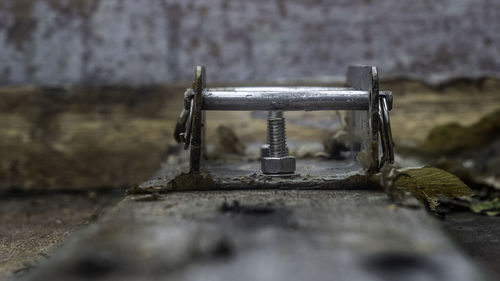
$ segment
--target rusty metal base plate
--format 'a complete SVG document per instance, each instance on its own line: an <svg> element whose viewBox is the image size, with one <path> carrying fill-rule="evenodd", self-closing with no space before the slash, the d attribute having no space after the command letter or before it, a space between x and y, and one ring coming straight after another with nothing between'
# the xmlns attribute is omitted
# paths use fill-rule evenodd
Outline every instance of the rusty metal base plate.
<svg viewBox="0 0 500 281"><path fill-rule="evenodd" d="M260 171L260 161L245 159L217 161L211 162L207 160L204 164L203 173L211 183L205 188L202 181L198 189L217 189L223 190L238 189L334 189L369 189L368 178L354 159L338 160L316 159L298 159L296 163L297 167L295 175L277 176L264 175ZM169 183L177 176L182 173L181 169L176 172L172 172L172 165L164 165L166 166L150 179L140 186L142 188L169 189ZM198 188L191 186L185 188L191 190ZM179 191L179 183L175 189Z"/></svg>

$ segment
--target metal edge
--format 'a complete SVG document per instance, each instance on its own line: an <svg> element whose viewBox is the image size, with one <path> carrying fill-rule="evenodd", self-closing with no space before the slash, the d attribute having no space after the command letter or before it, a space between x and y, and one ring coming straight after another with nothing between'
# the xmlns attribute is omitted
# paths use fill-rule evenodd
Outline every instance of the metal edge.
<svg viewBox="0 0 500 281"><path fill-rule="evenodd" d="M192 87L195 94L193 98L194 105L193 108L192 135L191 140L190 163L190 172L199 172L201 168L201 163L203 154L204 142L204 116L202 108L202 93L205 86L205 68L202 66L197 66L195 70L195 76Z"/></svg>
<svg viewBox="0 0 500 281"><path fill-rule="evenodd" d="M353 140L356 136L355 135L356 126L366 131L361 133L362 141L359 148L353 146L353 151L358 152L369 151L369 163L365 164L365 171L368 173L373 173L377 171L379 159L378 158L378 131L379 127L378 118L379 107L378 103L379 89L378 72L376 67L372 66L349 66L348 69L346 79L347 85L356 90L363 90L370 91L370 105L368 111L349 111L347 115L348 130ZM360 123L365 123L360 125Z"/></svg>

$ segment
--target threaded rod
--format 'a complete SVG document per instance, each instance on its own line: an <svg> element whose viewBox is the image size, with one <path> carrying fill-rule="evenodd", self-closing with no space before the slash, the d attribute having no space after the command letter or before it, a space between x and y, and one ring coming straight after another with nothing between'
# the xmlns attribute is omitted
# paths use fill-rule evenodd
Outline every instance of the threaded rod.
<svg viewBox="0 0 500 281"><path fill-rule="evenodd" d="M285 157L288 153L286 141L286 123L284 117L268 117L267 122L268 127L269 149L269 157ZM282 112L280 112L279 116L282 116Z"/></svg>

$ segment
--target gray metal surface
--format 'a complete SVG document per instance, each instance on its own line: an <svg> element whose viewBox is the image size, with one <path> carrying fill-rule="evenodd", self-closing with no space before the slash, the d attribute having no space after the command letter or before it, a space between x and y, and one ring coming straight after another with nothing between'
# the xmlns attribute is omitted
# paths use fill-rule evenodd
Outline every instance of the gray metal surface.
<svg viewBox="0 0 500 281"><path fill-rule="evenodd" d="M254 87L250 89L229 88L228 90L207 89L203 91L203 110L261 110L265 111L278 110L296 111L303 110L311 111L316 110L367 110L369 102L369 92L343 88L337 89L333 88L307 87Z"/></svg>
<svg viewBox="0 0 500 281"><path fill-rule="evenodd" d="M273 174L280 175L284 174L289 175L294 173L296 168L296 164L295 157L291 156L287 156L277 157L268 156L261 159L261 169L262 173L267 174Z"/></svg>
<svg viewBox="0 0 500 281"><path fill-rule="evenodd" d="M378 155L379 143L379 81L377 68L372 66L349 66L346 77L347 83L352 89L369 91L369 103L368 110L362 111L348 111L346 116L347 130L352 151L356 153L362 153L362 165L365 171L369 173L377 172L379 165L379 153Z"/></svg>

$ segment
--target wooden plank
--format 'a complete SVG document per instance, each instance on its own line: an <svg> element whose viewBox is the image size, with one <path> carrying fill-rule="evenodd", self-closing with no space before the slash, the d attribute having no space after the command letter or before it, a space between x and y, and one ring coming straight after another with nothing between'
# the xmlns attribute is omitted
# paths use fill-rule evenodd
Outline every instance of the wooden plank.
<svg viewBox="0 0 500 281"><path fill-rule="evenodd" d="M486 280L485 276L463 255L441 230L439 226L424 210L400 208L393 206L385 194L375 191L335 190L242 190L234 191L177 192L160 195L128 196L97 223L81 233L75 240L64 247L44 265L27 276L26 280L81 280L85 279L118 280L278 280Z"/></svg>

